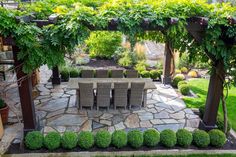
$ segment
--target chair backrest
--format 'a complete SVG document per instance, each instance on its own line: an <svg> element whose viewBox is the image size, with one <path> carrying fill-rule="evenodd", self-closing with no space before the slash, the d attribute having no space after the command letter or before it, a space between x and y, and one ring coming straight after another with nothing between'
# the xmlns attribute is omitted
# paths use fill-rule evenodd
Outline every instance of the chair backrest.
<svg viewBox="0 0 236 157"><path fill-rule="evenodd" d="M127 102L128 86L129 85L128 82L118 82L114 83L114 103L115 107L118 106L122 106L126 107L127 106Z"/></svg>
<svg viewBox="0 0 236 157"><path fill-rule="evenodd" d="M96 70L96 78L108 78L109 77L108 73L109 75L108 70L102 70L104 69L100 70Z"/></svg>
<svg viewBox="0 0 236 157"><path fill-rule="evenodd" d="M93 106L94 102L94 96L93 83L79 83L79 104L82 106Z"/></svg>
<svg viewBox="0 0 236 157"><path fill-rule="evenodd" d="M130 101L130 105L141 106L143 101L143 95L145 83L143 82L132 82L131 85Z"/></svg>
<svg viewBox="0 0 236 157"><path fill-rule="evenodd" d="M97 106L105 107L109 107L110 105L111 88L111 83L97 83Z"/></svg>
<svg viewBox="0 0 236 157"><path fill-rule="evenodd" d="M127 70L126 73L126 77L129 78L138 78L138 72L135 70Z"/></svg>
<svg viewBox="0 0 236 157"><path fill-rule="evenodd" d="M123 70L111 70L111 77L114 78L123 78L124 74L123 75Z"/></svg>
<svg viewBox="0 0 236 157"><path fill-rule="evenodd" d="M93 78L94 76L94 71L92 70L82 70L81 73L81 77L84 78Z"/></svg>

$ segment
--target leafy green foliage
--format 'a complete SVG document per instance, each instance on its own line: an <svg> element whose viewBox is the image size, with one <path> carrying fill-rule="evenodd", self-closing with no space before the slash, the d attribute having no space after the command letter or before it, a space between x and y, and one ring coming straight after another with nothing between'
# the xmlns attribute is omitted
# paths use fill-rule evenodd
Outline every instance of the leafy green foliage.
<svg viewBox="0 0 236 157"><path fill-rule="evenodd" d="M162 145L166 147L171 148L175 146L177 142L176 133L173 131L169 129L165 129L167 130L163 130L160 134L160 141Z"/></svg>
<svg viewBox="0 0 236 157"><path fill-rule="evenodd" d="M0 98L0 109L4 108L6 106L4 100Z"/></svg>
<svg viewBox="0 0 236 157"><path fill-rule="evenodd" d="M208 146L210 143L210 138L207 132L202 130L196 130L195 132L194 130L193 137L193 142L196 146L200 148L204 148Z"/></svg>
<svg viewBox="0 0 236 157"><path fill-rule="evenodd" d="M211 145L216 147L220 147L224 146L224 145L226 142L226 136L222 131L217 129L214 129L208 132L208 133L210 137L210 143Z"/></svg>
<svg viewBox="0 0 236 157"><path fill-rule="evenodd" d="M144 145L148 146L149 147L154 147L159 143L160 139L160 133L155 129L149 129L145 131L143 135L144 139Z"/></svg>
<svg viewBox="0 0 236 157"><path fill-rule="evenodd" d="M54 150L60 147L61 140L61 136L60 133L56 132L49 132L44 138L44 146L49 150Z"/></svg>
<svg viewBox="0 0 236 157"><path fill-rule="evenodd" d="M189 85L185 84L181 84L183 85L178 86L179 90L180 91L182 95L188 95L190 91L190 89Z"/></svg>
<svg viewBox="0 0 236 157"><path fill-rule="evenodd" d="M182 74L178 74L175 76L174 77L172 81L172 85L175 87L177 87L177 86L179 82L184 80L185 78L186 77Z"/></svg>
<svg viewBox="0 0 236 157"><path fill-rule="evenodd" d="M157 70L151 70L150 73L150 78L154 79L158 79L157 78L159 79L161 77L161 73Z"/></svg>
<svg viewBox="0 0 236 157"><path fill-rule="evenodd" d="M76 133L69 131L67 132L65 132L62 137L61 142L63 148L68 149L72 149L76 147L77 145L78 139L78 135Z"/></svg>
<svg viewBox="0 0 236 157"><path fill-rule="evenodd" d="M143 144L144 139L143 137L143 133L141 131L137 130L131 130L133 131L129 131L128 134L128 143L131 147L136 149L141 147Z"/></svg>
<svg viewBox="0 0 236 157"><path fill-rule="evenodd" d="M144 78L149 78L150 76L150 72L146 70L144 71L143 71L140 73L143 79Z"/></svg>
<svg viewBox="0 0 236 157"><path fill-rule="evenodd" d="M33 131L28 133L27 134L25 137L25 143L26 147L32 150L34 150L42 148L43 144L43 136L41 132L37 131Z"/></svg>
<svg viewBox="0 0 236 157"><path fill-rule="evenodd" d="M192 134L192 133L185 129L179 129L176 133L177 140L177 144L182 147L187 147L191 145L193 139Z"/></svg>
<svg viewBox="0 0 236 157"><path fill-rule="evenodd" d="M111 59L112 56L118 47L121 45L122 37L121 33L117 32L108 32L100 31L102 32L96 31L98 32L93 32L91 33L89 38L86 40L86 44L87 44L89 49L90 57L94 58L97 57Z"/></svg>
<svg viewBox="0 0 236 157"><path fill-rule="evenodd" d="M178 90L180 86L184 84L186 85L188 83L185 81L179 81L177 87L178 85Z"/></svg>
<svg viewBox="0 0 236 157"><path fill-rule="evenodd" d="M117 148L121 148L126 146L127 144L127 133L125 131L121 130L117 130L113 132L112 137L112 145L116 147Z"/></svg>
<svg viewBox="0 0 236 157"><path fill-rule="evenodd" d="M98 131L96 134L95 139L95 143L97 147L101 148L105 148L109 147L109 146L111 143L111 135L108 131L104 130L100 130L102 131Z"/></svg>
<svg viewBox="0 0 236 157"><path fill-rule="evenodd" d="M80 148L88 150L86 149L88 149L92 148L94 144L94 136L91 132L87 131L83 131L79 133L78 138L78 144Z"/></svg>

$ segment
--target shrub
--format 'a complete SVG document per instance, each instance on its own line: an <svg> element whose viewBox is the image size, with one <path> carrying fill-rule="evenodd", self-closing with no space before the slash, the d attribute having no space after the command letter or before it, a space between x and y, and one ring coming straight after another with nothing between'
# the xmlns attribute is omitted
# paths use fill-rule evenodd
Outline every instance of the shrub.
<svg viewBox="0 0 236 157"><path fill-rule="evenodd" d="M141 131L137 130L133 130L129 132L128 135L128 143L131 147L136 148L136 149L141 147L143 144L143 139L144 141L143 137L143 133Z"/></svg>
<svg viewBox="0 0 236 157"><path fill-rule="evenodd" d="M60 74L62 79L66 81L68 81L70 76L70 73L68 68L64 67L65 68L60 69Z"/></svg>
<svg viewBox="0 0 236 157"><path fill-rule="evenodd" d="M176 134L175 132L169 129L167 129L163 131L160 133L160 141L162 145L166 147L171 148L175 146L177 141Z"/></svg>
<svg viewBox="0 0 236 157"><path fill-rule="evenodd" d="M148 129L150 130L146 130L143 135L144 139L144 145L149 146L147 147L152 147L156 146L159 142L160 140L160 136L159 132L155 129Z"/></svg>
<svg viewBox="0 0 236 157"><path fill-rule="evenodd" d="M0 97L0 109L5 107L6 105L4 101L4 99L3 101Z"/></svg>
<svg viewBox="0 0 236 157"><path fill-rule="evenodd" d="M187 82L185 81L179 81L177 87L178 85L178 89L180 85L187 84Z"/></svg>
<svg viewBox="0 0 236 157"><path fill-rule="evenodd" d="M101 148L105 148L109 147L109 146L111 142L111 135L108 131L102 130L100 131L98 131L95 137L95 142L97 147Z"/></svg>
<svg viewBox="0 0 236 157"><path fill-rule="evenodd" d="M188 74L189 77L196 78L198 77L198 73L195 71L190 71Z"/></svg>
<svg viewBox="0 0 236 157"><path fill-rule="evenodd" d="M26 147L32 150L40 149L43 145L43 136L41 132L37 131L33 131L28 133L27 134L25 138L25 143Z"/></svg>
<svg viewBox="0 0 236 157"><path fill-rule="evenodd" d="M56 132L49 132L44 138L44 145L47 149L52 150L54 150L60 147L61 139L60 133Z"/></svg>
<svg viewBox="0 0 236 157"><path fill-rule="evenodd" d="M189 85L185 84L183 84L179 86L179 91L180 91L182 95L188 95L190 91L190 89Z"/></svg>
<svg viewBox="0 0 236 157"><path fill-rule="evenodd" d="M127 136L126 132L121 130L116 130L118 131L113 132L112 137L112 145L113 145L117 148L121 148L127 145Z"/></svg>
<svg viewBox="0 0 236 157"><path fill-rule="evenodd" d="M146 69L148 66L146 62L144 61L139 61L135 66L135 68L134 69L138 71L138 72L140 75L142 71L146 71Z"/></svg>
<svg viewBox="0 0 236 157"><path fill-rule="evenodd" d="M179 129L176 134L177 140L177 144L182 147L187 147L191 145L193 139L192 134L192 133L185 129Z"/></svg>
<svg viewBox="0 0 236 157"><path fill-rule="evenodd" d="M141 72L142 79L143 78L149 78L150 76L150 75L149 71L145 71L147 70Z"/></svg>
<svg viewBox="0 0 236 157"><path fill-rule="evenodd" d="M161 75L158 70L151 70L150 73L150 78L152 79L156 79L161 77Z"/></svg>
<svg viewBox="0 0 236 157"><path fill-rule="evenodd" d="M177 86L179 82L184 80L185 78L183 74L177 74L173 79L172 84L174 87L178 87Z"/></svg>
<svg viewBox="0 0 236 157"><path fill-rule="evenodd" d="M132 59L129 53L127 53L129 52L125 53L123 57L118 60L118 64L123 67L131 67L133 64Z"/></svg>
<svg viewBox="0 0 236 157"><path fill-rule="evenodd" d="M175 70L175 74L181 74L181 70L177 69Z"/></svg>
<svg viewBox="0 0 236 157"><path fill-rule="evenodd" d="M188 71L189 70L185 67L182 67L181 70L182 73L186 74Z"/></svg>
<svg viewBox="0 0 236 157"><path fill-rule="evenodd" d="M94 144L94 136L91 132L87 131L83 131L79 133L78 138L78 144L80 148L88 150L86 149L88 149L92 148Z"/></svg>
<svg viewBox="0 0 236 157"><path fill-rule="evenodd" d="M222 116L219 114L218 113L216 124L219 130L223 131L224 133L224 120L223 116ZM228 119L227 124L228 122L227 133L230 131L231 127L231 124Z"/></svg>
<svg viewBox="0 0 236 157"><path fill-rule="evenodd" d="M80 76L80 70L78 68L74 67L75 68L71 68L70 71L70 77L72 78L76 78Z"/></svg>
<svg viewBox="0 0 236 157"><path fill-rule="evenodd" d="M193 143L198 147L202 148L207 147L210 143L210 138L207 132L206 132L202 130L196 130L195 132L194 130L193 137Z"/></svg>
<svg viewBox="0 0 236 157"><path fill-rule="evenodd" d="M101 31L98 31L90 33L90 37L86 40L86 43L89 49L90 57L94 58L97 57L110 59L116 50L121 44L122 38L122 34L118 32L111 32Z"/></svg>
<svg viewBox="0 0 236 157"><path fill-rule="evenodd" d="M78 142L78 135L76 133L68 131L69 132L65 132L62 137L61 142L63 148L68 149L72 149L76 147Z"/></svg>
<svg viewBox="0 0 236 157"><path fill-rule="evenodd" d="M214 130L209 131L209 133L208 133L210 137L210 143L211 145L216 147L220 147L224 146L224 145L226 141L226 136L222 131L217 129L212 129Z"/></svg>

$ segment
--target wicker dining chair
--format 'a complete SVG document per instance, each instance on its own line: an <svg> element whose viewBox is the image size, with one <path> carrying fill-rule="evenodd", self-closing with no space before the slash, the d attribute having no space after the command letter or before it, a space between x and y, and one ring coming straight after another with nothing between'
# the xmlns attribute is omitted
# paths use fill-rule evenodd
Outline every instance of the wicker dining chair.
<svg viewBox="0 0 236 157"><path fill-rule="evenodd" d="M111 83L97 83L96 99L97 105L97 110L99 110L99 107L107 107L108 111L110 106L111 100Z"/></svg>
<svg viewBox="0 0 236 157"><path fill-rule="evenodd" d="M123 70L111 70L111 77L114 78L123 78L124 74L123 75Z"/></svg>
<svg viewBox="0 0 236 157"><path fill-rule="evenodd" d="M92 70L82 70L81 73L81 77L84 78L93 78L94 76L94 71Z"/></svg>
<svg viewBox="0 0 236 157"><path fill-rule="evenodd" d="M113 95L114 101L114 109L116 109L118 107L124 107L126 110L128 99L128 82L118 82L114 83L114 97Z"/></svg>
<svg viewBox="0 0 236 157"><path fill-rule="evenodd" d="M96 78L108 78L109 76L108 70L101 69L103 70L96 70Z"/></svg>
<svg viewBox="0 0 236 157"><path fill-rule="evenodd" d="M131 87L129 95L129 108L131 109L132 106L139 106L140 108L141 109L143 101L144 88L145 84L144 82L132 82L131 85Z"/></svg>
<svg viewBox="0 0 236 157"><path fill-rule="evenodd" d="M138 78L138 72L135 70L127 70L126 73L126 77L129 78Z"/></svg>
<svg viewBox="0 0 236 157"><path fill-rule="evenodd" d="M79 90L77 90L77 98L78 106L81 110L84 107L91 107L89 108L93 109L94 101L94 96L93 83L79 83Z"/></svg>

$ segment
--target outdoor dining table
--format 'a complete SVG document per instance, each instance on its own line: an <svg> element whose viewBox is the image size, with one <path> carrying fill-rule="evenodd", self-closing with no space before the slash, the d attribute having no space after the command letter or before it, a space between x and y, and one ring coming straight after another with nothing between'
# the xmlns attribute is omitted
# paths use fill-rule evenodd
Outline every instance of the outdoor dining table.
<svg viewBox="0 0 236 157"><path fill-rule="evenodd" d="M114 89L114 83L119 82L128 82L129 84L129 90L131 87L131 82L143 82L145 83L144 90L144 96L143 100L144 102L144 106L146 106L147 96L147 90L150 89L156 89L155 83L149 78L70 78L67 87L67 89L75 90L79 90L79 83L93 83L93 89L96 90L97 88L97 83L108 82L106 83L111 83L111 89Z"/></svg>

